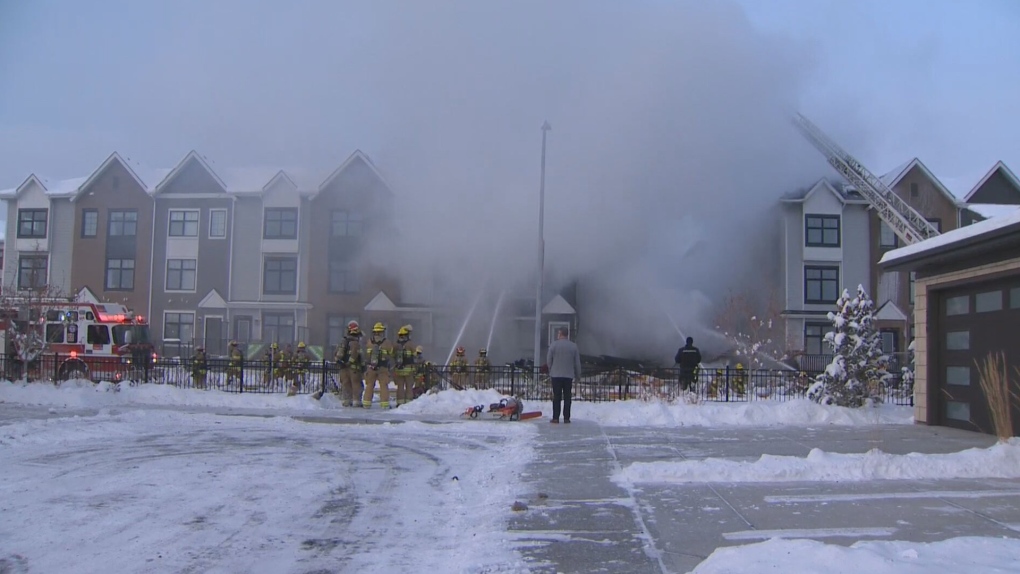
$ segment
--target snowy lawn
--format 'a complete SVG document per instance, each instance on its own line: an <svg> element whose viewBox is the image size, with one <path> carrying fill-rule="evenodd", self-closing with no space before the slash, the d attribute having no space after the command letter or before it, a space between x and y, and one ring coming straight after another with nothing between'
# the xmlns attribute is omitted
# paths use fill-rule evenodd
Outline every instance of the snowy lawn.
<svg viewBox="0 0 1020 574"><path fill-rule="evenodd" d="M460 413L470 405L498 402L496 391L443 391L390 411L342 408L334 397L238 394L150 385L115 387L105 383L19 384L0 382L0 403L51 407L0 424L0 571L79 572L296 572L331 571L528 572L507 531L511 503L522 494L521 476L548 421L550 404L525 400L525 410L543 410L543 417L534 422L506 423L461 420ZM948 454L827 453L815 448L807 457L765 456L751 462L716 459L632 463L608 477L632 493L637 483L750 482L1020 477L1020 441ZM1009 538L973 537L934 542L864 541L848 547L801 539L774 539L759 543L718 548L693 572L909 572L1010 571L1020 560L1020 542ZM786 402L675 404L635 401L598 404L574 402L572 419L599 423L610 434L613 427L720 427L863 426L913 423L910 406L855 409L821 406L807 400Z"/></svg>
<svg viewBox="0 0 1020 574"><path fill-rule="evenodd" d="M0 427L0 571L63 572L398 572L411 570L433 572L518 571L521 562L504 535L521 469L529 462L534 427L526 424L480 423L429 424L417 421L371 424L321 424L277 416L232 416L135 408L102 408L97 416L65 416L13 422ZM125 389L121 394L68 386L55 391L81 407L123 400L144 388ZM235 395L187 391L197 396L240 399ZM13 385L3 384L2 400L9 402ZM30 392L51 393L36 384Z"/></svg>

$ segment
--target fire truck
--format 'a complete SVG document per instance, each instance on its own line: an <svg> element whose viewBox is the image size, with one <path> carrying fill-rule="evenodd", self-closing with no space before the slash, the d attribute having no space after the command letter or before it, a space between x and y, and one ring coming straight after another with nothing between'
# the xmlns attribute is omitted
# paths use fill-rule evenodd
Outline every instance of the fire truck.
<svg viewBox="0 0 1020 574"><path fill-rule="evenodd" d="M55 380L82 379L118 381L152 365L156 359L145 318L131 313L124 305L113 303L78 302L63 300L39 300L41 301L7 302L0 311L0 346L6 353L8 363L16 363L18 368L36 369L35 378L51 376Z"/></svg>

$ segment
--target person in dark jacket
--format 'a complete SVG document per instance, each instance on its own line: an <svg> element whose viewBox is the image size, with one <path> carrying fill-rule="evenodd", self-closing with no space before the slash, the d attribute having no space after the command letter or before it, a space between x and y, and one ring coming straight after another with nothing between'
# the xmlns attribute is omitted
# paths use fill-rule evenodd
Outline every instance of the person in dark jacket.
<svg viewBox="0 0 1020 574"><path fill-rule="evenodd" d="M695 382L697 369L702 360L700 351L693 343L693 337L687 337L685 346L678 349L675 358L675 362L679 367L679 376L681 387L684 391L690 390Z"/></svg>
<svg viewBox="0 0 1020 574"><path fill-rule="evenodd" d="M570 423L572 391L572 382L581 378L581 367L579 350L575 343L568 339L568 330L564 327L557 329L557 339L549 345L547 353L547 362L553 390L553 413L551 423L558 424L561 411L561 399L564 423Z"/></svg>

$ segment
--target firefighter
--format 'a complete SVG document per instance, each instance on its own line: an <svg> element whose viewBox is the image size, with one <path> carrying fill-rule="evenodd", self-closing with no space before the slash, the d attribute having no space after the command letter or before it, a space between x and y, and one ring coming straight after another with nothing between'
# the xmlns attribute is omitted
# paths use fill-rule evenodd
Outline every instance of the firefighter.
<svg viewBox="0 0 1020 574"><path fill-rule="evenodd" d="M376 381L379 385L380 400L379 407L386 409L390 408L389 395L390 370L393 363L394 347L393 343L387 340L385 335L386 329L384 323L378 322L373 327L372 335L366 346L365 353L365 359L367 365L362 403L363 408L370 408L375 390Z"/></svg>
<svg viewBox="0 0 1020 574"><path fill-rule="evenodd" d="M431 365L424 360L423 353L423 347L419 345L415 350L415 379L412 394L413 398L417 398L427 391L427 380L428 374L427 370Z"/></svg>
<svg viewBox="0 0 1020 574"><path fill-rule="evenodd" d="M396 384L396 398L397 406L405 404L413 398L413 386L415 370L416 349L411 346L410 339L412 328L409 324L399 328L394 354L395 362L394 380Z"/></svg>
<svg viewBox="0 0 1020 574"><path fill-rule="evenodd" d="M450 365L451 384L458 390L462 390L466 388L468 373L468 362L465 356L465 348L462 346L458 346L455 352L455 356Z"/></svg>
<svg viewBox="0 0 1020 574"><path fill-rule="evenodd" d="M195 388L202 389L206 388L207 367L207 359L204 347L199 346L195 348L195 353L192 359L192 377Z"/></svg>
<svg viewBox="0 0 1020 574"><path fill-rule="evenodd" d="M291 344L288 343L280 353L280 359L278 362L278 369L276 375L277 379L281 378L285 381L293 382L294 374L292 366L292 362L294 354Z"/></svg>
<svg viewBox="0 0 1020 574"><path fill-rule="evenodd" d="M491 385L491 363L487 356L487 349L483 348L479 350L479 354L474 363L474 386L478 389L488 389Z"/></svg>
<svg viewBox="0 0 1020 574"><path fill-rule="evenodd" d="M228 352L230 361L227 371L227 384L229 385L236 379L240 387L241 381L241 375L243 355L238 348L238 343L232 340L229 344L229 348Z"/></svg>
<svg viewBox="0 0 1020 574"><path fill-rule="evenodd" d="M358 322L351 320L347 326L347 331L340 345L338 345L334 356L334 360L340 368L339 374L340 382L340 398L344 407L352 407L356 398L361 396L363 392L364 357L360 340L363 336Z"/></svg>
<svg viewBox="0 0 1020 574"><path fill-rule="evenodd" d="M296 350L291 360L291 369L292 384L287 396L293 396L301 389L306 381L310 365L310 358L307 352L305 342L299 342Z"/></svg>

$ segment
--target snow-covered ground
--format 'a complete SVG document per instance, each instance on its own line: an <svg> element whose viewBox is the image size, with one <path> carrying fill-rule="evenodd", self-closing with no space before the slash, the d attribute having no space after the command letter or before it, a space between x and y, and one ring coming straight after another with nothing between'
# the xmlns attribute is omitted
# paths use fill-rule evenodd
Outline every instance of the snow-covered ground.
<svg viewBox="0 0 1020 574"><path fill-rule="evenodd" d="M343 408L334 397L239 394L156 385L124 386L80 382L61 385L0 383L0 404L5 402L0 433L0 572L307 572L311 571L390 572L411 569L433 572L528 572L506 529L513 512L509 506L522 492L521 477L547 424L549 405L525 401L525 410L543 410L544 416L535 422L488 424L459 418L466 406L498 402L496 391L443 391L390 411ZM752 462L713 459L632 463L611 476L625 490L643 482L748 482L911 479L965 477L1020 477L1020 440L947 454L830 453L815 449L806 457L765 455ZM1014 571L1020 560L1020 540L976 537L933 542L863 541L849 547L802 539L779 539L718 549L693 571L699 574L729 572L907 572ZM840 425L912 424L911 407L884 406L855 410L817 405L808 401L736 403L672 404L629 401L600 404L574 402L572 418L609 428L633 426L764 427ZM12 415L12 405L29 405Z"/></svg>

